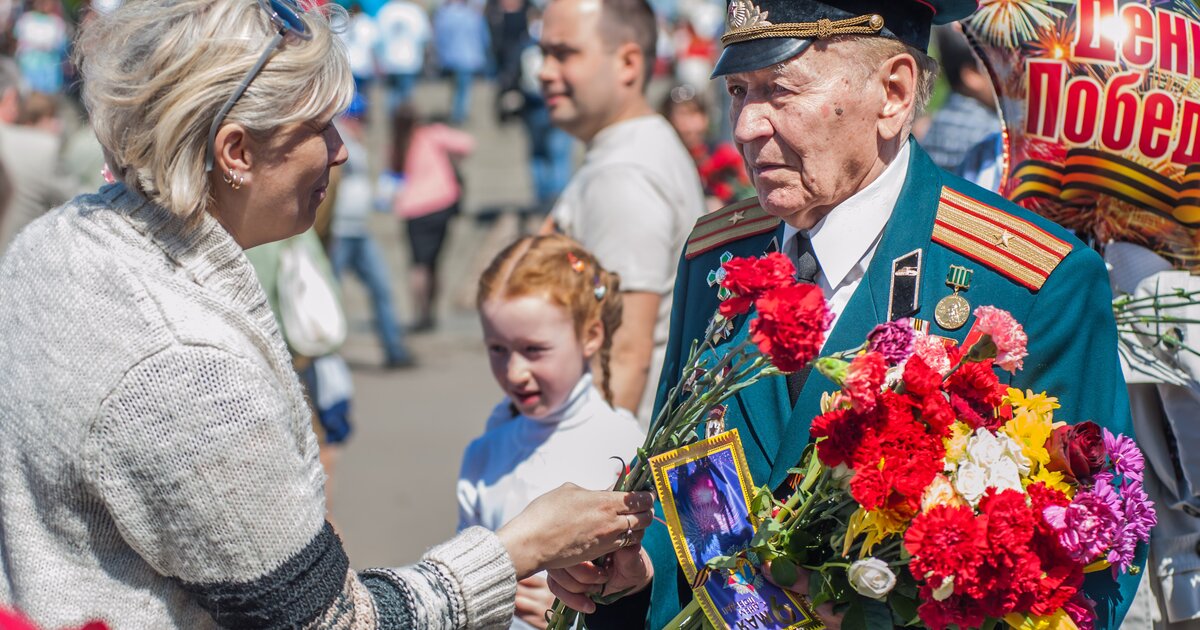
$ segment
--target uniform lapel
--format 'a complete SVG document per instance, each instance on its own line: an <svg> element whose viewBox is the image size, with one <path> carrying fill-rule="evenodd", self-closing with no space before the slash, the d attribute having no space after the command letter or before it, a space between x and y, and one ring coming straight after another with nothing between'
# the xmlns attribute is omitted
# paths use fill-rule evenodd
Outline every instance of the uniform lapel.
<svg viewBox="0 0 1200 630"><path fill-rule="evenodd" d="M910 140L911 153L908 173L895 208L883 232L882 239L873 256L865 276L837 321L824 347L825 353L847 350L862 344L871 330L887 316L892 260L918 248L928 249L940 196L941 182L940 171L914 141ZM790 416L773 462L769 483L772 488L778 487L786 478L788 469L796 466L809 440L808 433L811 421L820 411L821 393L835 389L833 383L814 369L809 377ZM924 265L921 272L923 288L928 286L929 265ZM921 289L921 311L927 310L927 290Z"/></svg>

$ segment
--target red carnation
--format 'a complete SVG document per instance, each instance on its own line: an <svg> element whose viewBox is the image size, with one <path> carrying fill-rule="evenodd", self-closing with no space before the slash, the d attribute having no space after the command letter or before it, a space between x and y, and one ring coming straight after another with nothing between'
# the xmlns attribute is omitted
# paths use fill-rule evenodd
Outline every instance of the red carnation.
<svg viewBox="0 0 1200 630"><path fill-rule="evenodd" d="M920 402L921 418L926 422L938 437L947 437L951 425L957 420L953 408L941 392L937 391L923 397Z"/></svg>
<svg viewBox="0 0 1200 630"><path fill-rule="evenodd" d="M1024 494L1013 490L1006 490L996 493L994 489L989 489L980 501L979 508L981 513L987 515L988 539L994 549L1013 549L1026 547L1034 535L1035 515L1026 503Z"/></svg>
<svg viewBox="0 0 1200 630"><path fill-rule="evenodd" d="M818 355L824 342L825 333L832 319L821 291L816 285L802 284L768 290L755 301L759 316L751 323L750 331L752 340L780 371L793 372L802 368Z"/></svg>
<svg viewBox="0 0 1200 630"><path fill-rule="evenodd" d="M859 452L865 442L874 444L879 419L876 414L863 414L844 409L837 409L814 418L810 430L810 435L813 440L820 440L817 444L817 453L821 462L831 468L843 464L853 467L854 462L861 459Z"/></svg>
<svg viewBox="0 0 1200 630"><path fill-rule="evenodd" d="M917 397L922 397L936 392L940 393L943 382L941 374L929 367L923 359L916 355L911 355L906 363L903 373L903 381L905 390Z"/></svg>
<svg viewBox="0 0 1200 630"><path fill-rule="evenodd" d="M1000 425L994 409L1002 404L1007 388L1001 384L992 367L993 362L989 359L978 363L965 363L946 381L946 390L950 395L951 403L959 417L974 429L984 427L995 430Z"/></svg>
<svg viewBox="0 0 1200 630"><path fill-rule="evenodd" d="M720 284L734 295L720 304L720 314L728 318L747 313L756 300L766 292L775 289L787 287L795 284L795 268L789 257L779 253L772 253L762 257L742 257L734 258L723 265L725 275Z"/></svg>
<svg viewBox="0 0 1200 630"><path fill-rule="evenodd" d="M861 411L870 411L874 409L881 394L881 389L887 373L887 366L884 356L878 352L868 352L855 357L851 362L848 368L843 387L849 398L854 409Z"/></svg>
<svg viewBox="0 0 1200 630"><path fill-rule="evenodd" d="M856 473L851 482L851 494L858 503L868 510L881 508L912 514L919 510L920 502L925 490L942 467L945 454L944 445L940 438L927 432L926 427L914 417L908 399L893 392L883 392L880 408L887 412L883 425L879 427L874 441L863 439L852 465Z"/></svg>
<svg viewBox="0 0 1200 630"><path fill-rule="evenodd" d="M914 518L904 536L904 545L912 557L910 568L912 574L935 588L946 578L952 578L959 584L972 581L987 549L983 526L969 507L961 506L938 505Z"/></svg>

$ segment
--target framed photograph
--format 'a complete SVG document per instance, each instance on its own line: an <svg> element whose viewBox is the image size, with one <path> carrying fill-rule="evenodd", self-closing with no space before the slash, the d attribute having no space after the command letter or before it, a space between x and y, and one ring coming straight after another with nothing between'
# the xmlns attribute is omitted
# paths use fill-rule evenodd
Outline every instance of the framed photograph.
<svg viewBox="0 0 1200 630"><path fill-rule="evenodd" d="M716 556L731 555L744 548L754 535L757 523L749 508L753 486L738 433L736 429L650 459L655 482L676 554L686 578L693 585L708 560ZM720 629L760 628L766 630L813 629L824 627L808 610L801 598L770 583L751 565L736 571L712 571L694 594L710 623Z"/></svg>

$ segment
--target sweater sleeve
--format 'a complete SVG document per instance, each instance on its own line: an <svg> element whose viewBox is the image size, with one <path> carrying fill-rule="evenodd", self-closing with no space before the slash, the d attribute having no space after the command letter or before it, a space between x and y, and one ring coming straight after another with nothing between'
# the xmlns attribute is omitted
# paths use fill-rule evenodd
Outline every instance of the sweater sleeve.
<svg viewBox="0 0 1200 630"><path fill-rule="evenodd" d="M89 434L83 457L84 474L128 546L160 574L173 579L223 626L255 628L482 628L504 614L511 616L515 594L515 571L499 539L468 532L429 553L413 568L382 572L395 578L384 582L352 571L340 540L325 520L324 478L303 400L259 364L215 347L171 346L133 367L105 400Z"/></svg>

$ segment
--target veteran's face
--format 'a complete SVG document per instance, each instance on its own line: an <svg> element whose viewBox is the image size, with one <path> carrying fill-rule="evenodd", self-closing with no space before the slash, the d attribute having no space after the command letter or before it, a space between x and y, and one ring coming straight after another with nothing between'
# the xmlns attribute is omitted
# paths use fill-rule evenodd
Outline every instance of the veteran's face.
<svg viewBox="0 0 1200 630"><path fill-rule="evenodd" d="M801 229L809 229L836 206L862 188L882 171L878 127L886 100L883 87L854 55L856 49L852 42L841 41L828 44L815 43L803 53L785 63L751 72L731 74L725 78L732 101L730 113L734 138L754 182L761 205L768 212Z"/></svg>

